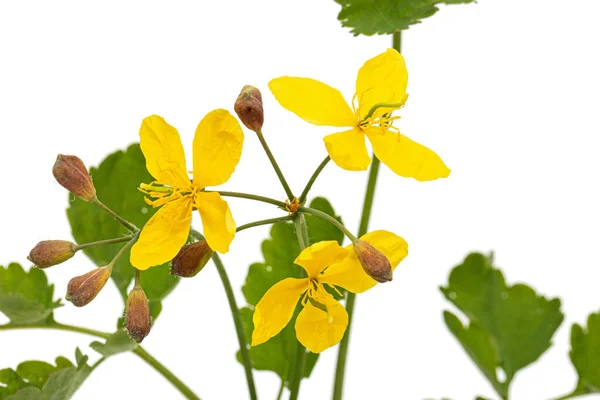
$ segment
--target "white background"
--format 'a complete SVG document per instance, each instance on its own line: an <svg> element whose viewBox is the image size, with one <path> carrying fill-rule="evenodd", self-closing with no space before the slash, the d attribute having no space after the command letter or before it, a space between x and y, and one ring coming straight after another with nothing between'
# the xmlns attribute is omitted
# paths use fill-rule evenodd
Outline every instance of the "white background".
<svg viewBox="0 0 600 400"><path fill-rule="evenodd" d="M435 149L453 171L449 179L426 183L403 179L382 167L370 229L390 229L408 240L411 251L392 281L358 297L345 390L346 400L439 398L472 399L476 394L497 397L445 327L440 313L448 306L437 289L469 250L493 251L509 282L527 282L546 296L561 296L566 317L549 352L517 376L512 387L513 400L545 400L572 390L576 378L567 356L570 326L600 307L598 245L600 238L600 212L598 138L600 131L600 62L598 55L600 4L594 0L481 0L478 4L444 7L438 14L405 32L403 49L409 70L409 99L398 125L406 135ZM280 107L266 88L269 80L280 75L311 76L340 89L350 100L358 67L390 45L390 37L354 37L335 20L340 6L332 1L223 1L215 2L102 2L28 1L0 3L0 159L1 195L0 264L16 261L25 264L29 249L40 240L71 238L65 214L66 192L52 179L51 168L57 153L76 154L89 165L97 165L108 153L137 141L141 118L157 112L178 129L188 152L198 120L213 108L232 108L241 86L250 83L262 89L266 112L265 135L292 187L298 192L326 153L321 138L332 129L313 127ZM246 399L244 371L234 358L237 344L223 289L213 266L191 280L183 281L170 297L144 346L206 400ZM112 357L92 375L74 398L80 400L139 398L178 399L182 398L165 380L132 354ZM79 334L44 331L0 332L0 367L14 367L25 359L51 360L58 355L71 356L76 345L94 358L98 357L86 345L93 339ZM311 193L328 197L353 231L357 227L367 173L343 171L330 163ZM281 199L285 196L256 138L247 131L242 161L224 189L253 192ZM116 289L112 284L88 307L79 310L69 304L55 312L57 320L110 332L123 308ZM241 288L250 262L263 260L258 246L269 230L265 226L239 234L224 259L241 305ZM337 348L324 352L311 378L302 384L301 399L329 399ZM229 201L238 224L280 215L274 206L234 199ZM80 254L74 260L47 271L61 297L70 278L92 268L92 263ZM279 383L273 372L255 373L262 399L274 399Z"/></svg>

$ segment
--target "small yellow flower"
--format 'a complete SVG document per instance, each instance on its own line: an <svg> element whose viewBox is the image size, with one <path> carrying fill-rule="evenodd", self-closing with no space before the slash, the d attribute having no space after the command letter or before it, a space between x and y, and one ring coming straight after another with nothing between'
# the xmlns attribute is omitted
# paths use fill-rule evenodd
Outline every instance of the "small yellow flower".
<svg viewBox="0 0 600 400"><path fill-rule="evenodd" d="M309 277L303 279L289 278L284 279L272 286L265 294L256 306L253 317L254 328L252 339L253 346L264 343L277 334L286 326L293 316L297 304L300 300L303 307L296 320L295 327L297 339L310 351L318 353L339 343L343 336L348 323L348 316L344 307L330 294L325 289L325 284L335 289L334 285L355 293L364 292L378 283L365 273L351 245L345 248L340 247L336 241L322 241L304 249L294 262L304 268ZM361 240L368 242L387 257L394 269L408 253L408 245L404 240L391 232L383 231L375 231L362 236Z"/></svg>
<svg viewBox="0 0 600 400"><path fill-rule="evenodd" d="M178 132L162 118L155 115L145 118L140 129L140 145L146 159L146 168L157 181L140 185L140 189L152 199L145 198L149 205L161 208L145 225L136 244L132 247L130 260L132 265L141 270L164 263L173 259L188 239L193 209L197 209L200 215L206 240L211 248L221 253L226 253L235 234L236 226L227 203L217 192L203 192L204 187L221 185L229 179L240 159L244 137L241 127L235 118L226 110L218 109L207 114L198 125L193 142L193 179L190 180L187 170L184 152Z"/></svg>
<svg viewBox="0 0 600 400"><path fill-rule="evenodd" d="M364 139L365 135L370 141L376 156L398 175L424 181L433 180L449 176L450 171L436 153L404 136L393 125L393 121L401 117L392 117L390 113L403 106L408 96L406 90L408 75L403 57L399 52L393 49L387 51L367 61L359 71L356 83L356 91L350 108L339 91L319 81L307 78L289 77L285 76L274 79L269 83L269 88L282 106L306 121L315 125L352 128L345 131L328 135L324 139L327 151L332 160L340 167L347 170L366 170L371 162Z"/></svg>

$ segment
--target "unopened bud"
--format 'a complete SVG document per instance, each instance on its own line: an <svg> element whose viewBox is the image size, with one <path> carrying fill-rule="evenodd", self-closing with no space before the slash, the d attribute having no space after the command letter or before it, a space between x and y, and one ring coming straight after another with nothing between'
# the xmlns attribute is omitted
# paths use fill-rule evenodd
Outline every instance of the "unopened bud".
<svg viewBox="0 0 600 400"><path fill-rule="evenodd" d="M90 201L96 197L96 190L87 169L81 160L77 156L63 155L59 154L53 168L53 174L59 184L68 190L73 194L86 201Z"/></svg>
<svg viewBox="0 0 600 400"><path fill-rule="evenodd" d="M149 334L151 327L151 318L149 304L147 297L144 291L141 287L136 285L129 294L127 301L125 312L125 326L131 338L140 343Z"/></svg>
<svg viewBox="0 0 600 400"><path fill-rule="evenodd" d="M378 282L384 283L392 280L393 273L390 262L386 256L376 249L370 244L362 240L357 240L353 246L363 269L368 275Z"/></svg>
<svg viewBox="0 0 600 400"><path fill-rule="evenodd" d="M183 277L192 277L199 273L208 262L213 255L213 251L209 246L205 240L200 240L200 241L184 246L175 257L172 261L171 273L176 276Z"/></svg>
<svg viewBox="0 0 600 400"><path fill-rule="evenodd" d="M73 257L76 251L76 245L72 242L61 240L50 240L39 242L31 251L27 258L30 261L39 268L45 268L59 264Z"/></svg>
<svg viewBox="0 0 600 400"><path fill-rule="evenodd" d="M108 280L111 274L111 269L107 267L100 267L85 274L73 278L69 281L65 298L77 307L83 307L92 301L102 289Z"/></svg>
<svg viewBox="0 0 600 400"><path fill-rule="evenodd" d="M234 105L234 109L240 119L247 128L253 131L258 131L262 128L264 120L264 113L261 92L256 88L249 85L245 85L239 95Z"/></svg>

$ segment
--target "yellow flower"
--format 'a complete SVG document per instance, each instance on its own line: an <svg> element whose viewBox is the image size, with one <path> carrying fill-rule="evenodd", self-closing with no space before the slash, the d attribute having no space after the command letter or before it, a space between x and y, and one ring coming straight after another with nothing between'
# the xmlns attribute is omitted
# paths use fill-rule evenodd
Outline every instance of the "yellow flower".
<svg viewBox="0 0 600 400"><path fill-rule="evenodd" d="M355 293L364 292L378 283L364 272L351 245L345 248L340 247L336 241L322 241L304 249L294 262L303 267L309 277L301 279L286 278L272 286L265 294L256 306L253 317L254 328L252 339L253 346L264 343L277 334L286 326L293 316L297 304L300 300L303 307L296 320L295 327L297 339L310 351L318 353L339 343L343 336L348 323L348 316L344 307L330 294L325 289L325 284L335 289L334 285ZM390 232L384 231L375 231L365 235L360 239L369 243L387 257L394 269L408 253L407 243L401 238Z"/></svg>
<svg viewBox="0 0 600 400"><path fill-rule="evenodd" d="M213 250L223 253L227 252L235 234L236 226L227 203L217 192L203 192L204 187L221 185L229 179L240 159L244 137L241 127L235 118L226 110L218 109L207 114L197 126L193 143L193 180L188 177L184 152L178 132L162 118L155 115L145 118L140 129L140 145L146 159L146 168L157 181L139 186L151 199L145 198L149 205L161 208L145 225L136 244L132 247L130 261L135 267L141 270L164 263L173 259L188 239L193 209L197 209L200 215L206 240Z"/></svg>
<svg viewBox="0 0 600 400"><path fill-rule="evenodd" d="M401 54L392 48L367 61L359 71L356 83L356 91L350 108L339 91L319 81L307 78L289 77L285 76L274 79L269 83L269 88L282 106L313 125L341 127L349 127L349 130L328 135L324 139L327 151L332 160L340 167L347 170L366 170L371 161L364 139L365 134L370 141L376 156L398 175L424 181L432 180L449 176L450 171L436 153L404 136L391 124L400 117L391 117L392 111L401 108L407 99L406 89L408 76L404 60Z"/></svg>

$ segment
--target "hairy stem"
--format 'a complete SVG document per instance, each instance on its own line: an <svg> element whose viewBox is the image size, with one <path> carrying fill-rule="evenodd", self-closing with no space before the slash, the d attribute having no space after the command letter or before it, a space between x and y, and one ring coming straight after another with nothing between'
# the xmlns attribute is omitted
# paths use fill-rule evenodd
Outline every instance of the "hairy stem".
<svg viewBox="0 0 600 400"><path fill-rule="evenodd" d="M112 244L125 242L131 240L133 236L125 236L117 238L109 239L93 242L76 245L75 248L76 251L82 250L87 248Z"/></svg>

